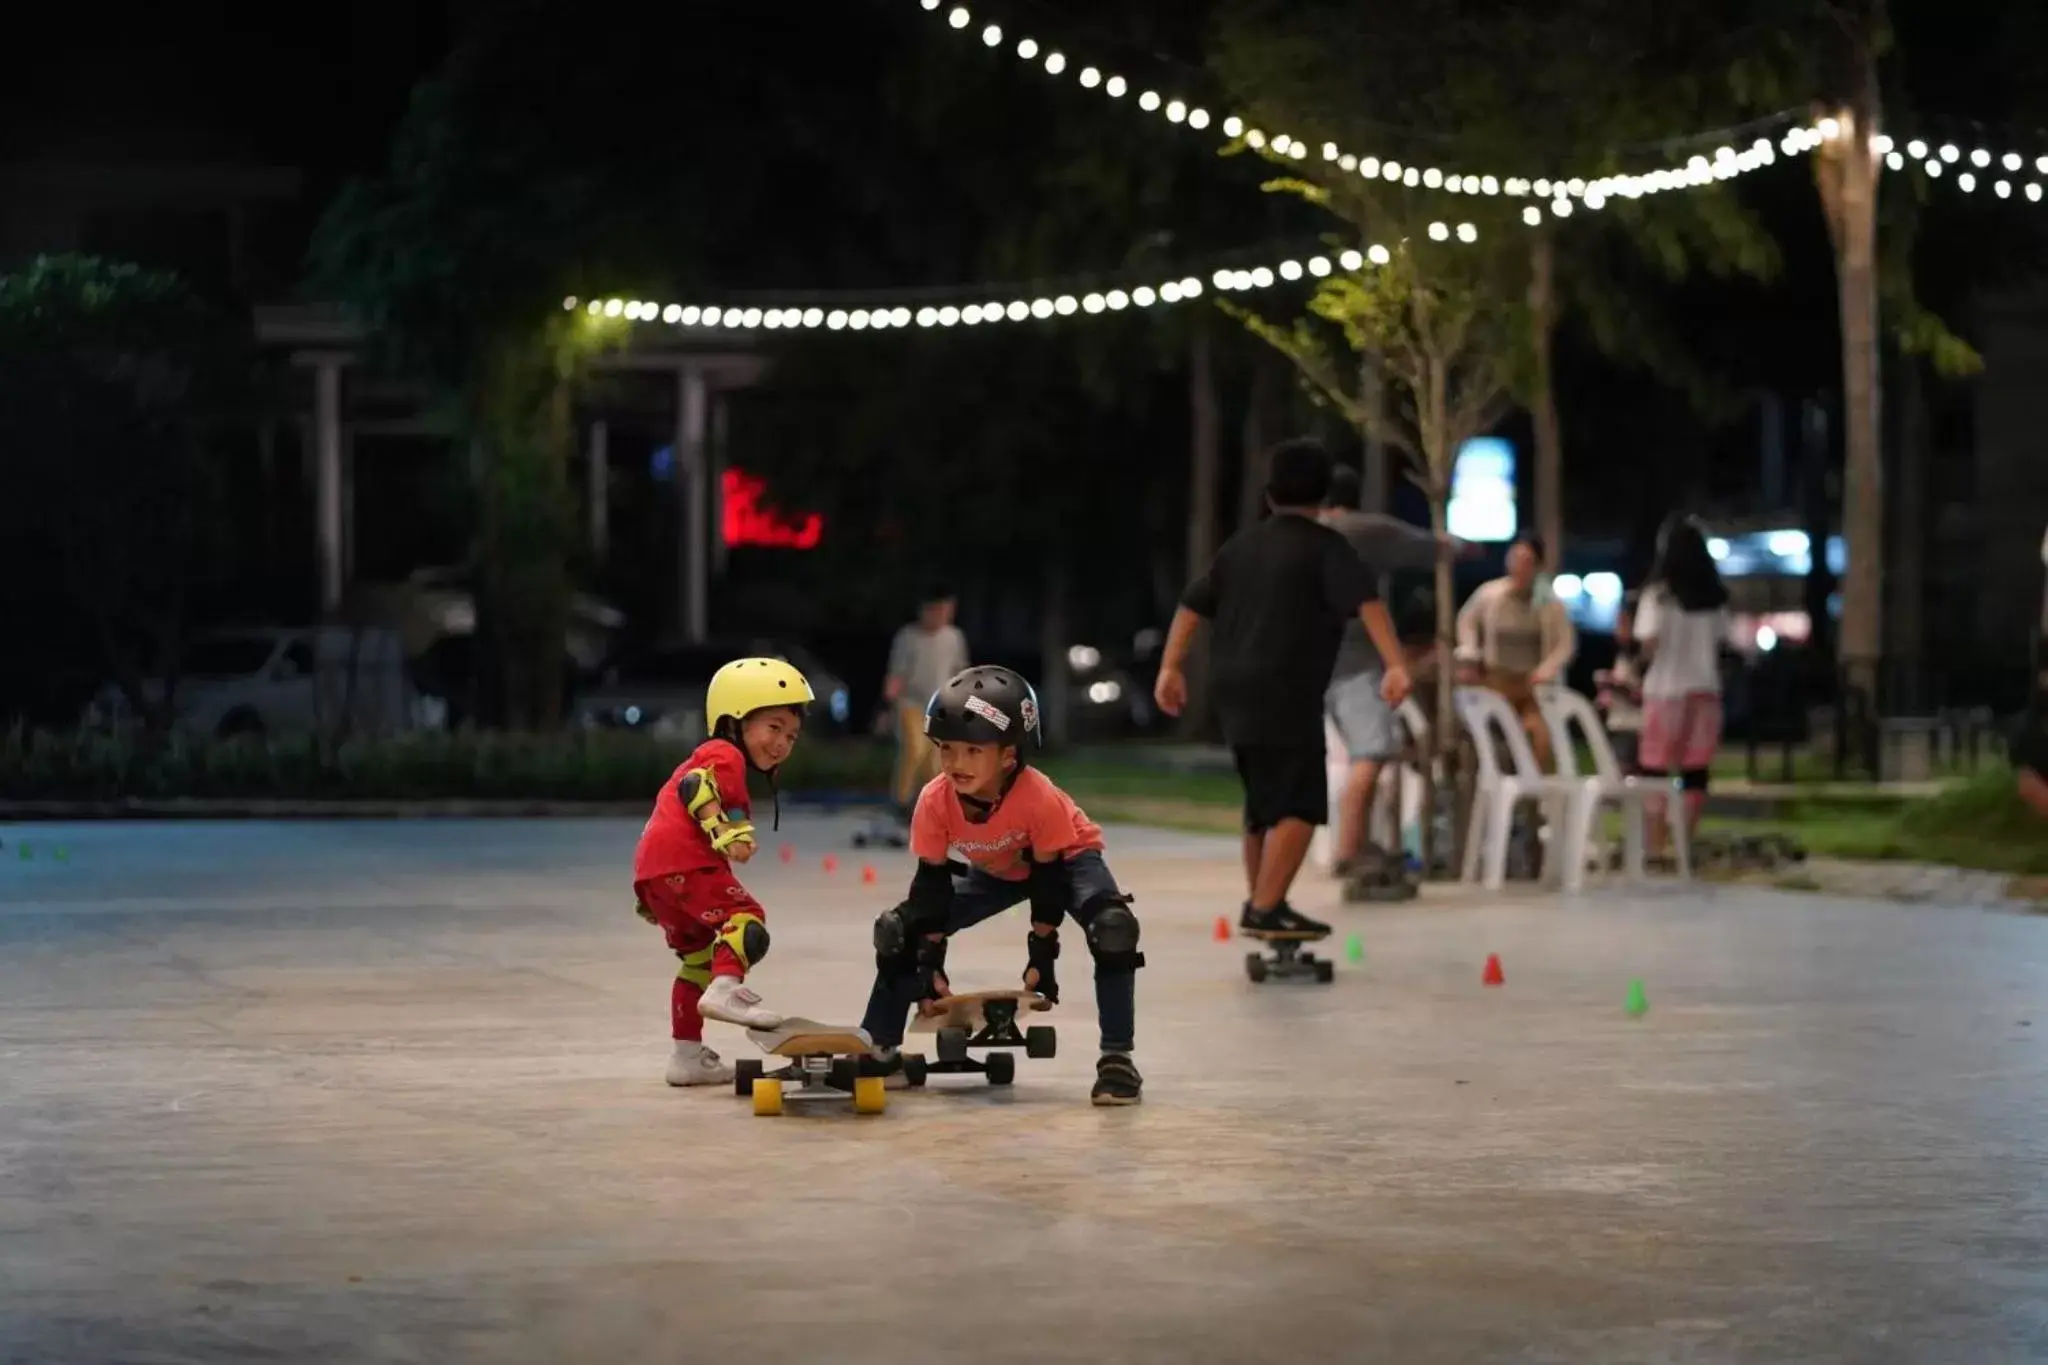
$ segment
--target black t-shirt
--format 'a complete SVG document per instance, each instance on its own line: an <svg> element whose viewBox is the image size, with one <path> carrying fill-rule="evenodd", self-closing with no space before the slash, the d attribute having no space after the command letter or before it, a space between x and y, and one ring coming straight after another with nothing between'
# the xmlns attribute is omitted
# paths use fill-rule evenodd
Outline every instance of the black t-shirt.
<svg viewBox="0 0 2048 1365"><path fill-rule="evenodd" d="M1187 588L1180 603L1213 623L1210 656L1211 690L1226 742L1232 745L1295 745L1323 749L1323 703L1346 621L1356 619L1360 606L1378 598L1373 576L1341 534L1303 515L1276 514L1225 542L1208 569Z"/></svg>

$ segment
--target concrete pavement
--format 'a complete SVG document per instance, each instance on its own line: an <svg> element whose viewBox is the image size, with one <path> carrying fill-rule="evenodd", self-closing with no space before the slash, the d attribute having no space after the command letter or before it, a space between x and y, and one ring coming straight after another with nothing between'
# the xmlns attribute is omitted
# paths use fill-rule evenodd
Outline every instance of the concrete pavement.
<svg viewBox="0 0 2048 1365"><path fill-rule="evenodd" d="M1087 1105L1095 1038L1086 951L1069 933L1059 1059L1024 1061L1011 1092L962 1081L892 1098L883 1117L820 1111L759 1120L733 1095L663 1087L669 957L630 909L631 820L0 826L0 1362L749 1360L886 1361L2012 1361L2048 1358L2048 919L1708 887L1340 910L1319 878L1301 901L1361 933L1367 954L1328 986L1252 987L1210 926L1239 900L1231 840L1113 828L1110 856L1146 927L1138 1029L1147 1103L1122 1112ZM855 1019L870 980L869 923L902 884L904 857L851 851L845 819L805 817L784 826L801 859L751 868L776 936L756 983L778 1008ZM958 987L1007 984L1023 966L1020 910L958 940L951 961ZM1632 1021L1620 1007L1630 977L1646 981L1651 1012ZM1486 953L1503 956L1506 986L1478 984ZM714 1045L748 1056L743 1035L713 1024Z"/></svg>

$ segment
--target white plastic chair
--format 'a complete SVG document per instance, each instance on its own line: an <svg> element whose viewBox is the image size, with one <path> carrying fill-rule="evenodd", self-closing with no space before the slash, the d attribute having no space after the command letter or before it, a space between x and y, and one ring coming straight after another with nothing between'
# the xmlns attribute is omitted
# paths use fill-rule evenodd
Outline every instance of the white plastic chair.
<svg viewBox="0 0 2048 1365"><path fill-rule="evenodd" d="M1318 828L1313 836L1310 855L1313 862L1327 872L1334 873L1336 866L1336 828L1342 796L1348 781L1350 762L1347 749L1335 724L1326 713L1324 719L1326 750L1326 775L1330 821Z"/></svg>
<svg viewBox="0 0 2048 1365"><path fill-rule="evenodd" d="M1541 802L1554 832L1544 871L1545 880L1564 881L1573 857L1583 861L1583 851L1571 848L1575 809L1583 784L1577 779L1542 773L1517 715L1501 695L1484 687L1460 686L1453 693L1458 714L1473 740L1479 771L1465 842L1461 879L1467 883L1483 879L1486 890L1500 890L1504 884L1514 808L1525 798ZM1511 766L1502 762L1500 744L1504 743Z"/></svg>
<svg viewBox="0 0 2048 1365"><path fill-rule="evenodd" d="M1369 815L1370 838L1384 849L1399 850L1405 825L1419 816L1421 796L1420 773L1398 760L1383 767ZM1331 822L1315 831L1310 856L1314 864L1330 872L1335 872L1337 815L1352 767L1348 751L1335 724L1325 715L1326 773ZM1411 695L1398 709L1396 715L1416 753L1427 754L1430 732L1425 712Z"/></svg>
<svg viewBox="0 0 2048 1365"><path fill-rule="evenodd" d="M1569 687L1550 685L1534 689L1548 728L1561 772L1569 773L1578 785L1570 838L1573 851L1566 865L1566 890L1582 890L1587 859L1593 845L1593 828L1604 806L1612 801L1622 815L1625 869L1632 881L1646 876L1645 857L1648 800L1655 795L1666 794L1666 817L1681 878L1691 877L1690 849L1680 786L1675 779L1631 776L1623 772L1598 713L1590 700ZM1579 774L1574 732L1581 734L1595 770L1589 774Z"/></svg>

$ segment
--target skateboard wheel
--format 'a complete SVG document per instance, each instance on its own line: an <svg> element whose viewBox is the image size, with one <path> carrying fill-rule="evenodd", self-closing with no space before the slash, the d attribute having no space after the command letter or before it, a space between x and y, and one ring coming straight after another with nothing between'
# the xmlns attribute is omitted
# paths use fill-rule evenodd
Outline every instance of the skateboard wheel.
<svg viewBox="0 0 2048 1365"><path fill-rule="evenodd" d="M885 1078L878 1076L863 1076L853 1080L853 1102L856 1112L862 1114L878 1114L884 1112L886 1105Z"/></svg>
<svg viewBox="0 0 2048 1365"><path fill-rule="evenodd" d="M936 1049L941 1062L956 1062L966 1060L968 1053L968 1030L956 1027L938 1029Z"/></svg>
<svg viewBox="0 0 2048 1365"><path fill-rule="evenodd" d="M735 1060L735 1093L743 1099L752 1095L755 1082L763 1076L763 1063L757 1059L746 1058Z"/></svg>
<svg viewBox="0 0 2048 1365"><path fill-rule="evenodd" d="M987 1057L986 1068L986 1076L991 1086L1009 1086L1014 1080L1015 1059L1013 1054L1008 1052L993 1052Z"/></svg>
<svg viewBox="0 0 2048 1365"><path fill-rule="evenodd" d="M1334 964L1327 960L1317 960L1313 963L1316 982L1327 984L1334 980Z"/></svg>
<svg viewBox="0 0 2048 1365"><path fill-rule="evenodd" d="M901 1059L903 1066L903 1073L909 1086L915 1088L923 1087L926 1083L928 1073L926 1059L920 1054L903 1054Z"/></svg>
<svg viewBox="0 0 2048 1365"><path fill-rule="evenodd" d="M1267 976L1267 964L1261 956L1255 953L1247 955L1245 964L1247 976L1254 983L1263 982Z"/></svg>
<svg viewBox="0 0 2048 1365"><path fill-rule="evenodd" d="M777 1079L761 1078L755 1080L752 1085L751 1094L753 1113L758 1116L774 1116L783 1113L783 1084Z"/></svg>
<svg viewBox="0 0 2048 1365"><path fill-rule="evenodd" d="M1034 1059L1049 1059L1055 1057L1057 1052L1057 1030L1051 1026L1035 1026L1027 1029L1025 1036L1026 1041L1025 1048L1027 1056Z"/></svg>
<svg viewBox="0 0 2048 1365"><path fill-rule="evenodd" d="M852 838L852 846L858 849L865 848L869 842L866 835L857 833Z"/></svg>
<svg viewBox="0 0 2048 1365"><path fill-rule="evenodd" d="M827 1082L831 1087L851 1092L854 1088L859 1074L859 1064L857 1059L850 1057L841 1057L833 1060L828 1068Z"/></svg>

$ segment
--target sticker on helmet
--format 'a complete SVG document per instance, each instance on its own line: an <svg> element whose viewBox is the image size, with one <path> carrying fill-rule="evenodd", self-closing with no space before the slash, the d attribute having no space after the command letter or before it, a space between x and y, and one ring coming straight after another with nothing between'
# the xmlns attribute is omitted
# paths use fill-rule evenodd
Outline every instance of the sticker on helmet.
<svg viewBox="0 0 2048 1365"><path fill-rule="evenodd" d="M964 702L964 709L985 719L1000 731L1007 731L1011 723L1010 718L997 707L978 696L971 696Z"/></svg>
<svg viewBox="0 0 2048 1365"><path fill-rule="evenodd" d="M1038 706L1034 699L1027 697L1020 702L1020 714L1023 727L1026 731L1037 731L1039 723Z"/></svg>

